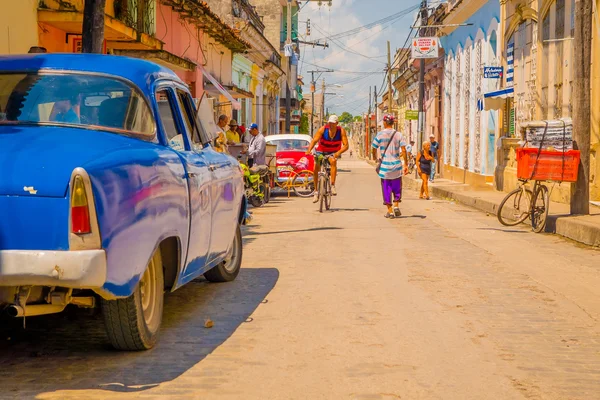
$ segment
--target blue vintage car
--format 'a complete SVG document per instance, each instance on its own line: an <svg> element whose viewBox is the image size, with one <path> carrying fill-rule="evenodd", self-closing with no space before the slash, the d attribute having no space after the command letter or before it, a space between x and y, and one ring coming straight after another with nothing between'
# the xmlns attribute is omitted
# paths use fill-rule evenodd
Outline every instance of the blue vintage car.
<svg viewBox="0 0 600 400"><path fill-rule="evenodd" d="M241 224L246 213L241 171L236 159L213 150L206 123L197 118L196 105L185 84L171 71L153 63L137 59L100 55L35 54L0 58L0 308L13 317L26 317L61 312L69 304L85 307L101 306L109 338L116 349L139 350L151 348L156 342L162 317L164 292L174 290L203 274L211 282L232 281L238 275L242 259Z"/></svg>

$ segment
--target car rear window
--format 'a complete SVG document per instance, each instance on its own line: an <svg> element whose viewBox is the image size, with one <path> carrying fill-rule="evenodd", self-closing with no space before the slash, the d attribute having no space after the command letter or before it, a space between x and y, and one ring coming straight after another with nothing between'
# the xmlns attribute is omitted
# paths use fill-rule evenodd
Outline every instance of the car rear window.
<svg viewBox="0 0 600 400"><path fill-rule="evenodd" d="M131 132L153 137L155 130L155 123L151 111L143 97L135 88L120 80L101 76L75 74L29 73L1 73L0 78L0 124L40 124L73 125Z"/></svg>
<svg viewBox="0 0 600 400"><path fill-rule="evenodd" d="M310 142L309 140L295 139L278 139L269 141L269 144L277 145L277 151L305 151L308 149Z"/></svg>

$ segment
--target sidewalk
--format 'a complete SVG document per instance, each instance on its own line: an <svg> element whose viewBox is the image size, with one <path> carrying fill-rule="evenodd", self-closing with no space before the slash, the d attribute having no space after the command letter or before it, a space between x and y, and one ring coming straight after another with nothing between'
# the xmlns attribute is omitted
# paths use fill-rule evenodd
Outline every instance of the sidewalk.
<svg viewBox="0 0 600 400"><path fill-rule="evenodd" d="M546 228L546 232L553 233L586 245L600 247L600 207L590 206L591 216L569 216L570 209L568 204L551 202L549 217ZM430 183L430 194L435 197L449 199L493 215L497 215L497 208L507 193L495 191L492 187L488 188L474 188L469 185L444 179L437 178L434 183ZM404 177L403 188L418 191L422 181L411 175ZM370 165L375 165L374 161L366 160Z"/></svg>
<svg viewBox="0 0 600 400"><path fill-rule="evenodd" d="M600 248L600 208L591 205L590 216L569 216L570 209L568 204L551 202L549 218L546 228L546 232L557 234L580 243ZM491 188L473 188L469 185L438 178L434 183L430 183L430 194L436 197L450 199L457 202L477 209L484 212L495 215L499 205L507 193L499 192ZM405 176L403 184L406 189L419 190L421 185L421 180L411 176Z"/></svg>

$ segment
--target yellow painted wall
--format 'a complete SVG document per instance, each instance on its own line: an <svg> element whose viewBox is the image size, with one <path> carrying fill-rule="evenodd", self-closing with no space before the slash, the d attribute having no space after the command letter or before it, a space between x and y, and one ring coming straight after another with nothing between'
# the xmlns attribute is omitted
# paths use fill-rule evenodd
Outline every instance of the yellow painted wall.
<svg viewBox="0 0 600 400"><path fill-rule="evenodd" d="M592 182L590 189L591 200L600 200L600 15L595 13L593 20L593 28L592 35L593 39L592 46L592 89L591 98L592 104L591 111L592 125L591 138L590 177ZM596 0L596 11L600 6L600 0Z"/></svg>
<svg viewBox="0 0 600 400"><path fill-rule="evenodd" d="M250 87L251 92L254 93L254 97L258 96L262 99L262 93L257 93L257 89L259 88L260 82L259 78L260 68L256 64L252 64L252 73ZM258 111L258 107L256 103L255 97L252 101L252 122L258 121L258 117L257 113Z"/></svg>
<svg viewBox="0 0 600 400"><path fill-rule="evenodd" d="M27 53L30 47L38 45L37 14L37 10L38 0L0 0L0 40L0 54L18 54Z"/></svg>

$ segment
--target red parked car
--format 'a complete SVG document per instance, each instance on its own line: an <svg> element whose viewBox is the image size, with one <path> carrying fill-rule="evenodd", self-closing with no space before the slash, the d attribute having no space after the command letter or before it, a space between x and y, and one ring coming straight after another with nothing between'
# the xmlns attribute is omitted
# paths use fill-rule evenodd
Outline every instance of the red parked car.
<svg viewBox="0 0 600 400"><path fill-rule="evenodd" d="M271 135L266 137L267 144L277 145L276 160L278 170L276 180L282 182L288 179L292 172L286 170L282 170L281 167L285 167L292 166L298 172L305 170L314 170L314 156L305 154L312 140L311 136L302 134L280 134L278 135Z"/></svg>

